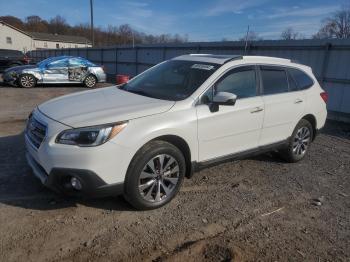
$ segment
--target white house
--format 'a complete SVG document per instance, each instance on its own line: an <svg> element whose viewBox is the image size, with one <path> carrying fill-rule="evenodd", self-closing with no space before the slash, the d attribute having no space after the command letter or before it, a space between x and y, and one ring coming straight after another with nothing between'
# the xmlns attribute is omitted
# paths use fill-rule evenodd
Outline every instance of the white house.
<svg viewBox="0 0 350 262"><path fill-rule="evenodd" d="M29 34L14 27L10 25L0 21L0 49L8 49L19 50L25 52L32 50L33 50L32 45L32 38Z"/></svg>
<svg viewBox="0 0 350 262"><path fill-rule="evenodd" d="M91 42L87 38L78 36L63 35L43 33L31 32L26 32L12 26L4 22L0 21L0 49L8 49L19 50L25 52L27 52L32 50L43 49L73 48L92 47Z"/></svg>
<svg viewBox="0 0 350 262"><path fill-rule="evenodd" d="M28 34L30 34L32 38L33 49L48 49L69 48L73 48L92 47L91 43L87 38L79 36L63 35L54 34L42 33L32 32L28 32Z"/></svg>

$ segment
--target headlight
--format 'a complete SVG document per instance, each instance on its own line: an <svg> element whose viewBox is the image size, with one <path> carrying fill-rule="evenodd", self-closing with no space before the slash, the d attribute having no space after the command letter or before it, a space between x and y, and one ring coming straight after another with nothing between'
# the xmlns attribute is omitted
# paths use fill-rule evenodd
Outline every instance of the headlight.
<svg viewBox="0 0 350 262"><path fill-rule="evenodd" d="M107 125L87 127L74 129L65 130L58 135L56 139L56 143L62 144L73 145L82 146L80 147L96 146L100 145L106 142L114 137L120 132L124 129L128 122L123 122L121 123L111 124Z"/></svg>

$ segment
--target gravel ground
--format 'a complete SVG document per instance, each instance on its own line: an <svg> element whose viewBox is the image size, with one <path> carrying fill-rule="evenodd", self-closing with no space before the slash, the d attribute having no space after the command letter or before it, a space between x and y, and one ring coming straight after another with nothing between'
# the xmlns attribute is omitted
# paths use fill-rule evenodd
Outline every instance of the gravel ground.
<svg viewBox="0 0 350 262"><path fill-rule="evenodd" d="M312 146L308 156L301 162L294 164L285 163L274 153L227 163L198 172L192 179L186 179L178 196L169 204L161 209L143 212L133 210L122 197L91 200L71 199L57 195L44 188L32 174L25 162L23 136L24 120L35 105L52 97L85 89L75 87L61 88L57 87L26 89L2 87L0 93L0 261L139 261L311 261L350 261L350 126L330 121Z"/></svg>

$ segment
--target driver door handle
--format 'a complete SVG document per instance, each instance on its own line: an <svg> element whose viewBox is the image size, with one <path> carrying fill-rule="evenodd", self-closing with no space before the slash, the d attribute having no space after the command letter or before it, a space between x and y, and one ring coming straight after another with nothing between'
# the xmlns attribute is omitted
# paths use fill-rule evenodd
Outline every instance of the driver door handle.
<svg viewBox="0 0 350 262"><path fill-rule="evenodd" d="M303 100L298 98L299 99L297 99L293 102L296 104L304 102L303 101Z"/></svg>
<svg viewBox="0 0 350 262"><path fill-rule="evenodd" d="M263 108L261 107L255 107L251 112L251 113L255 113L263 111Z"/></svg>

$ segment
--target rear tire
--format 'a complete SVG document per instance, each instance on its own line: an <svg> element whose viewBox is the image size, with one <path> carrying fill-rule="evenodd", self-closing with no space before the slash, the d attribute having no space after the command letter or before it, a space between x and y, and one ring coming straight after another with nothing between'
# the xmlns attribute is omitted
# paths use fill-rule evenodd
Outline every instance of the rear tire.
<svg viewBox="0 0 350 262"><path fill-rule="evenodd" d="M23 88L32 88L36 86L37 81L35 77L33 75L29 74L23 74L19 76L18 82L19 86Z"/></svg>
<svg viewBox="0 0 350 262"><path fill-rule="evenodd" d="M310 122L304 119L301 119L295 128L293 132L287 147L283 150L280 151L281 155L287 162L291 162L292 163L297 162L303 159L307 153L310 147L311 143L313 139L313 130L312 126Z"/></svg>
<svg viewBox="0 0 350 262"><path fill-rule="evenodd" d="M152 141L145 145L137 152L130 165L126 176L124 197L134 207L139 210L146 210L158 208L170 202L175 197L179 190L183 181L185 175L186 167L185 159L181 151L176 146L164 141Z"/></svg>
<svg viewBox="0 0 350 262"><path fill-rule="evenodd" d="M88 75L84 80L84 83L85 87L91 88L95 87L97 82L97 78L93 75L92 74Z"/></svg>

